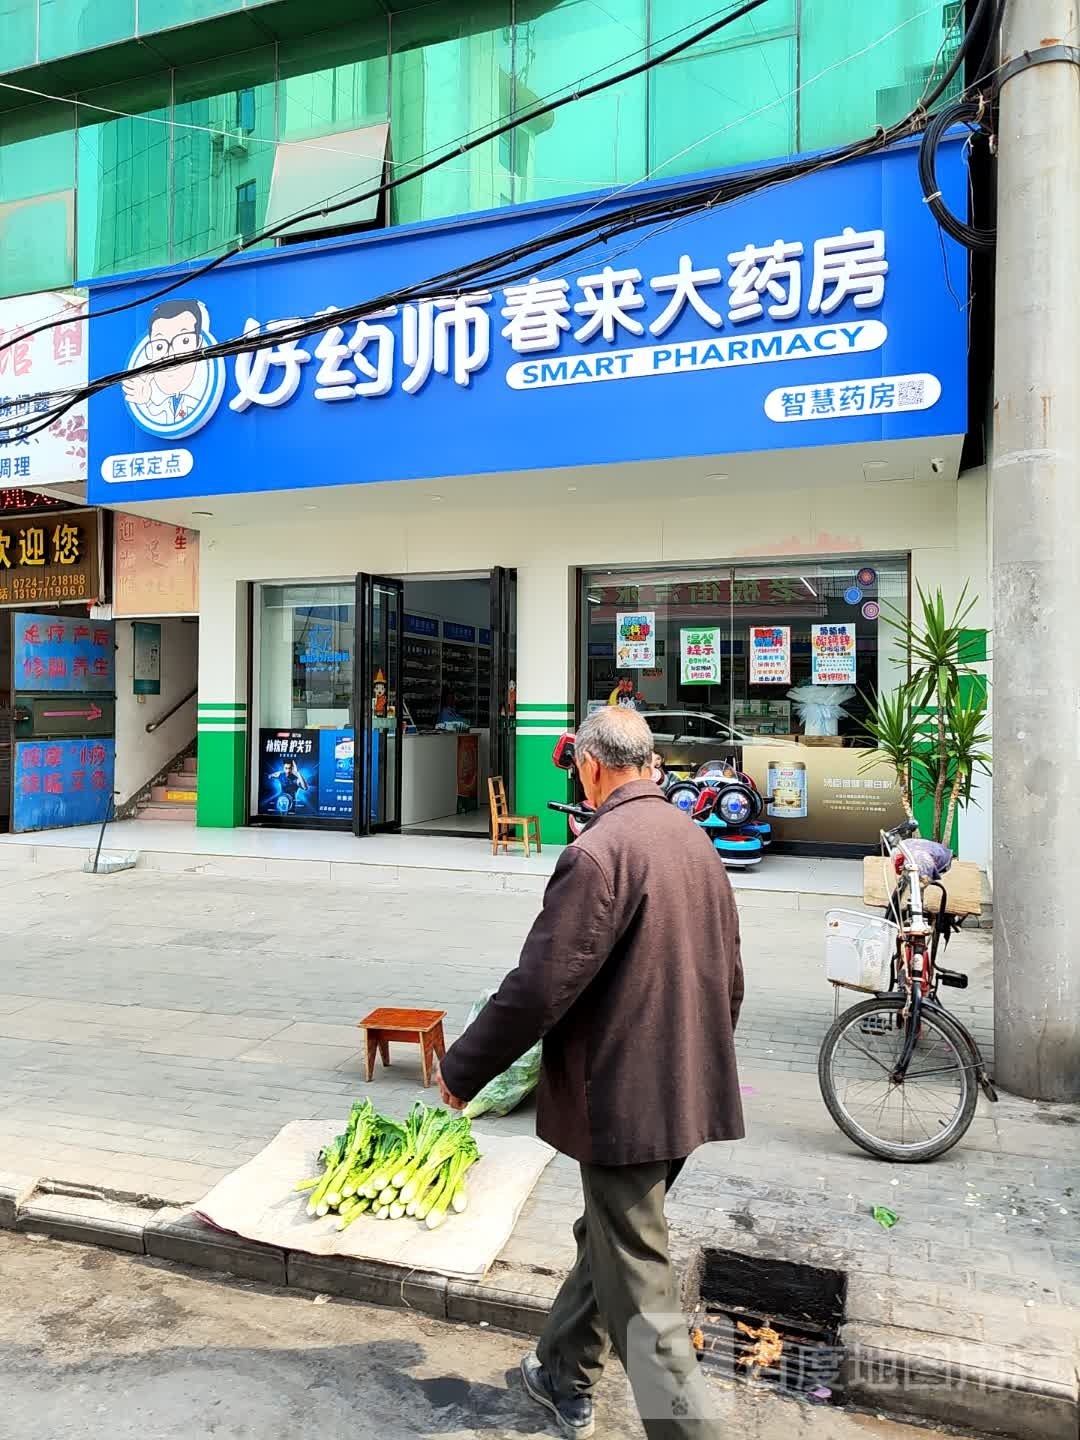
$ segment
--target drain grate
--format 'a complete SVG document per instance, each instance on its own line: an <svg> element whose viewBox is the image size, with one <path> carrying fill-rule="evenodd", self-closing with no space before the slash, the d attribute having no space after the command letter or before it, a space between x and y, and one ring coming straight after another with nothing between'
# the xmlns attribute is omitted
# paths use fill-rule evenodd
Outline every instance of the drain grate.
<svg viewBox="0 0 1080 1440"><path fill-rule="evenodd" d="M835 1399L842 1356L835 1332L816 1333L812 1327L785 1319L732 1309L728 1314L700 1310L691 1321L695 1346L701 1366L720 1378L737 1379L804 1396L822 1388L830 1390Z"/></svg>
<svg viewBox="0 0 1080 1440"><path fill-rule="evenodd" d="M700 1297L690 1326L701 1366L717 1377L772 1388L792 1394L834 1401L840 1399L838 1384L843 1354L839 1341L846 1297L846 1278L838 1272L724 1251L706 1251L703 1256Z"/></svg>

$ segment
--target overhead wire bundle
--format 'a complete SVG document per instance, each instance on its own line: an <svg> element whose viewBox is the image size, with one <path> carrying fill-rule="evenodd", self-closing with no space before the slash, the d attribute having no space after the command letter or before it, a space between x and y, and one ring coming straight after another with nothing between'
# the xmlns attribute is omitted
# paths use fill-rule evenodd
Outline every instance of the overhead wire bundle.
<svg viewBox="0 0 1080 1440"><path fill-rule="evenodd" d="M990 96L983 90L994 74L992 63L1005 9L1005 0L994 0L993 16L989 17L989 6L979 6L988 27L985 47L973 81L960 96L944 106L929 119L924 131L918 158L918 173L926 204L943 230L967 249L977 251L992 251L996 242L996 229L974 226L954 215L945 202L937 182L936 159L942 138L954 126L964 124L974 131L986 131L990 112ZM969 32L974 39L977 35L976 26L984 22L977 15Z"/></svg>
<svg viewBox="0 0 1080 1440"><path fill-rule="evenodd" d="M980 35L990 28L979 73L986 69L1001 18L1004 0L980 0L949 65L904 118L857 140L820 153L799 156L764 167L698 183L611 209L612 197L600 197L582 219L404 287L334 310L333 323L338 326L400 305L438 299L509 285L563 264L590 247L651 226L667 224L881 150L934 126L929 113L951 84ZM134 300L92 312L86 319L101 318L152 302L203 277L240 252L304 220L326 216L408 184L522 124L654 68L764 5L768 0L748 0L670 47L623 71L539 105L501 125L475 134L439 157L362 193L287 219L199 266L186 269L166 285ZM215 343L199 351L200 360L224 358L301 340L326 329L327 317L321 313ZM21 433L35 435L74 407L131 376L166 371L176 362L168 357L96 378L75 392L52 392L31 398L49 400L49 408ZM59 321L47 321L19 335L22 340L53 327ZM952 235L953 231L928 198L936 217ZM0 343L0 353L14 341ZM953 226L961 223L945 212ZM604 205L604 215L591 213ZM940 140L939 125L931 132Z"/></svg>

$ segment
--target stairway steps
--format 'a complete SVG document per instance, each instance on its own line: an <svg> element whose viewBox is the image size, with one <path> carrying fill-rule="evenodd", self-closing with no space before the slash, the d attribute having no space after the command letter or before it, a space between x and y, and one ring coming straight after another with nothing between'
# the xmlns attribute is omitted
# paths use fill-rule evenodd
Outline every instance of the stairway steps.
<svg viewBox="0 0 1080 1440"><path fill-rule="evenodd" d="M190 808L195 808L197 792L194 787L186 786L159 785L153 787L151 793L151 799L153 803L174 803Z"/></svg>
<svg viewBox="0 0 1080 1440"><path fill-rule="evenodd" d="M171 803L153 801L141 806L134 817L136 821L164 821L194 824L195 816L195 807L189 804Z"/></svg>
<svg viewBox="0 0 1080 1440"><path fill-rule="evenodd" d="M185 791L197 791L198 785L198 776L196 771L172 772L167 777L166 784L169 789Z"/></svg>

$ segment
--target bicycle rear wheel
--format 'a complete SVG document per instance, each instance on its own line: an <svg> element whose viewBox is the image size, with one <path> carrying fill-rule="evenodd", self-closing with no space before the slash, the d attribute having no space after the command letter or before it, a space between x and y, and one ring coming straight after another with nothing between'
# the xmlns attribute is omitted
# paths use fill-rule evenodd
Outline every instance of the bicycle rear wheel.
<svg viewBox="0 0 1080 1440"><path fill-rule="evenodd" d="M898 1084L891 1079L906 1043L905 997L892 995L865 1001L841 1013L826 1036L819 1056L819 1086L833 1120L849 1139L875 1157L899 1163L918 1163L935 1159L953 1147L967 1131L975 1114L978 1088L969 1045L962 1027L947 1014L922 1010L917 1041L904 1080Z"/></svg>

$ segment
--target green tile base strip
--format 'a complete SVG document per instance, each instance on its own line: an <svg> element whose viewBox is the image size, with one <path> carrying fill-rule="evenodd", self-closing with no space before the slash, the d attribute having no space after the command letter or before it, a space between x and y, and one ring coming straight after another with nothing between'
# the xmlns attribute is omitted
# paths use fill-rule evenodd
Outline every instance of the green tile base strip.
<svg viewBox="0 0 1080 1440"><path fill-rule="evenodd" d="M565 703L539 704L519 704L516 709L516 779L514 809L518 814L538 814L543 841L553 844L565 844L568 836L565 818L547 809L548 801L566 801L571 795L571 778L553 765L551 758L558 736L574 726L573 707Z"/></svg>
<svg viewBox="0 0 1080 1440"><path fill-rule="evenodd" d="M233 828L242 826L248 821L245 789L247 744L246 706L243 702L213 703L200 702L198 708L198 755L199 777L197 812L197 826L212 828Z"/></svg>

